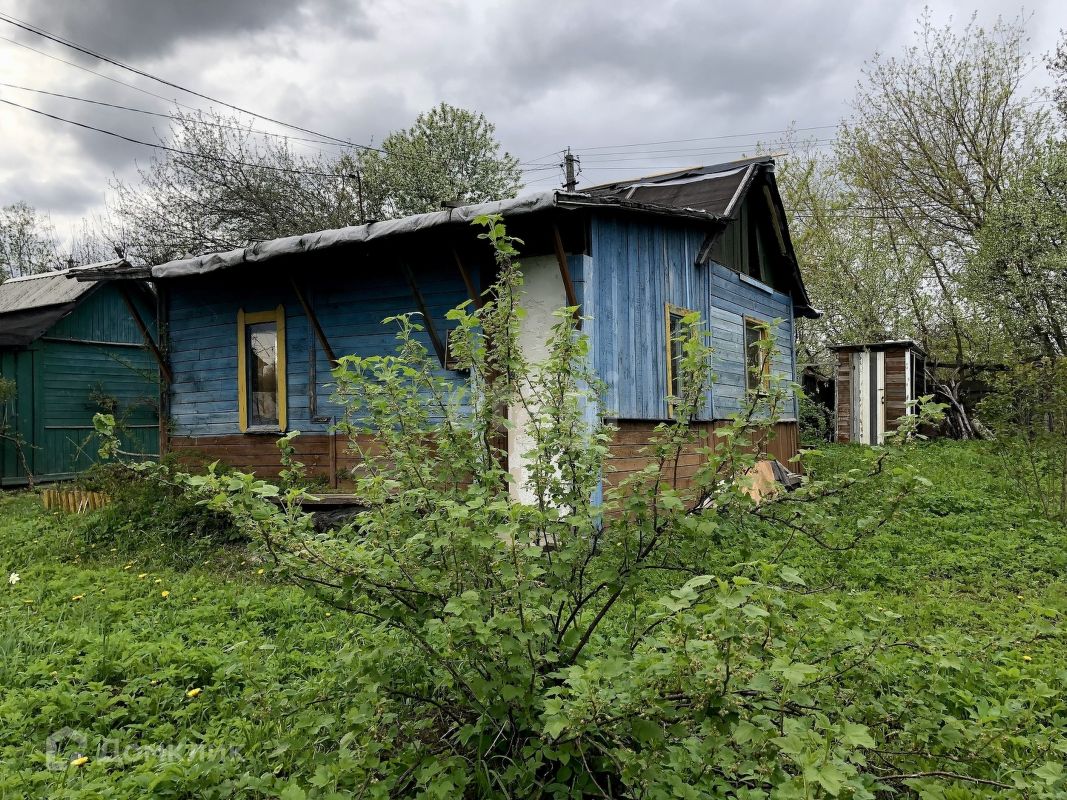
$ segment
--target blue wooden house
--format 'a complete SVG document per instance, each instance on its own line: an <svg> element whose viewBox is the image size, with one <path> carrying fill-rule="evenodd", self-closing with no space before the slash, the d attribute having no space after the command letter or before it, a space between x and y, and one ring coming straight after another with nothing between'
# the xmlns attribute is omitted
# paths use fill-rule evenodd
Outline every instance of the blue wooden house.
<svg viewBox="0 0 1067 800"><path fill-rule="evenodd" d="M493 278L493 254L470 223L478 214L502 213L512 234L521 238L528 318L523 323L524 344L536 352L558 307L577 304L591 320L583 330L590 337L595 370L607 386L607 407L620 429L613 455L616 476L644 466L637 453L654 426L671 415L667 399L676 374L669 335L686 311L698 311L712 332L718 379L707 399L706 429L738 411L745 392L761 379L747 369L762 322L773 322L777 349L772 368L787 379L795 379L794 317L813 314L791 245L771 158L757 158L574 191L547 191L514 199L258 243L244 249L183 259L142 269L82 271L81 277L152 280L160 296L170 378L164 411L170 450L193 452L266 475L279 468L275 439L281 432L300 429L298 455L314 470L336 481L352 458L330 430L341 411L330 402L330 368L337 355L391 353L394 331L381 325L383 317L415 311L425 315L425 343L439 357L442 373L459 382L468 376L448 370L446 311L469 299L476 300ZM786 412L769 450L783 461L798 449L795 407ZM519 459L520 442L515 443L510 457Z"/></svg>
<svg viewBox="0 0 1067 800"><path fill-rule="evenodd" d="M10 279L0 286L0 376L4 381L5 396L0 404L0 485L9 486L70 477L96 461L99 443L94 436L93 416L99 412L115 414L125 449L149 455L158 453L159 397L158 364L154 356L155 298L145 285L125 285L99 281L77 282L68 279L66 270ZM120 262L92 266L93 269L113 269Z"/></svg>

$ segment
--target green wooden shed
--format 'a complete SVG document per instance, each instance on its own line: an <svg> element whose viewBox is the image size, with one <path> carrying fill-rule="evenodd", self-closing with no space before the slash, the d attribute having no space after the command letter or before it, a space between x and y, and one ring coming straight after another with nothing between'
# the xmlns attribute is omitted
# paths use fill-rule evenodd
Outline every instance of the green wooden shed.
<svg viewBox="0 0 1067 800"><path fill-rule="evenodd" d="M13 486L72 477L98 459L99 442L93 432L93 417L97 412L113 413L121 426L124 449L153 456L159 452L159 365L153 351L157 332L154 294L144 287L132 288L111 283L75 281L62 271L9 279L0 286L0 375L3 391L0 416L0 485Z"/></svg>

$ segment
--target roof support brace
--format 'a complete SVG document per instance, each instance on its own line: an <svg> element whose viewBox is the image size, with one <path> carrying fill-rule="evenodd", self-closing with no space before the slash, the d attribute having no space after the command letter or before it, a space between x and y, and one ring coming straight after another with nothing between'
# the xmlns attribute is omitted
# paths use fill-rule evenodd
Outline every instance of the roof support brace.
<svg viewBox="0 0 1067 800"><path fill-rule="evenodd" d="M454 260L466 287L469 296L476 309L480 309L483 305L483 300L476 290L469 274L460 258L458 251L453 246L452 251Z"/></svg>
<svg viewBox="0 0 1067 800"><path fill-rule="evenodd" d="M417 285L413 272L406 261L401 260L399 263L411 290L419 310L424 319L427 332L442 367L447 368L447 354L445 344L439 335L434 324L433 319L428 310L423 296Z"/></svg>
<svg viewBox="0 0 1067 800"><path fill-rule="evenodd" d="M553 224L552 228L555 251L565 291L566 299L568 306L575 307L574 317L580 330L582 322L580 316L579 304L571 276L567 258L558 226Z"/></svg>
<svg viewBox="0 0 1067 800"><path fill-rule="evenodd" d="M337 358L314 312L295 279L291 277L290 283L305 314L311 324L317 340L323 352L327 357L331 364L336 364Z"/></svg>
<svg viewBox="0 0 1067 800"><path fill-rule="evenodd" d="M173 383L173 374L162 352L151 335L132 298L127 287L119 281L120 294L136 326L139 330L147 346L152 352L167 383Z"/></svg>

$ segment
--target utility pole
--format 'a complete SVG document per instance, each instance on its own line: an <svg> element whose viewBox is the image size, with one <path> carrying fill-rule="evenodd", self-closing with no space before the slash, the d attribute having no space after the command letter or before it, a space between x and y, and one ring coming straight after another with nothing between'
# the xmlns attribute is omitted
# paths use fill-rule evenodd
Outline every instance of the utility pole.
<svg viewBox="0 0 1067 800"><path fill-rule="evenodd" d="M570 147L567 147L564 157L564 166L566 178L564 186L568 191L575 191L577 182L576 164L578 168L577 172L580 173L580 160L572 154Z"/></svg>

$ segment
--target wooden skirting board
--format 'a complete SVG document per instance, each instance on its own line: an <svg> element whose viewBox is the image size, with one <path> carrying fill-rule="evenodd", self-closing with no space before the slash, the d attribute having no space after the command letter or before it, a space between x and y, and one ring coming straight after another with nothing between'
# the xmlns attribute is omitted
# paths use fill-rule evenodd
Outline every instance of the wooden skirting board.
<svg viewBox="0 0 1067 800"><path fill-rule="evenodd" d="M238 434L200 437L174 436L170 438L170 451L178 454L179 460L187 466L201 467L215 461L268 478L275 478L282 468L274 436ZM359 462L359 457L350 450L347 438L328 434L303 434L293 440L294 458L306 465L309 475L327 478L333 488L351 485L350 472ZM614 423L618 428L606 461L605 487L616 486L628 475L647 467L652 459L641 453L652 438L657 423L652 421L619 421ZM761 447L769 455L796 471L789 461L798 453L798 433L796 421L776 423L772 436ZM699 435L694 443L686 448L678 462L677 481L680 488L688 485L703 460L697 449L705 444L719 422L698 423ZM372 441L368 437L359 443L365 449L373 447Z"/></svg>

